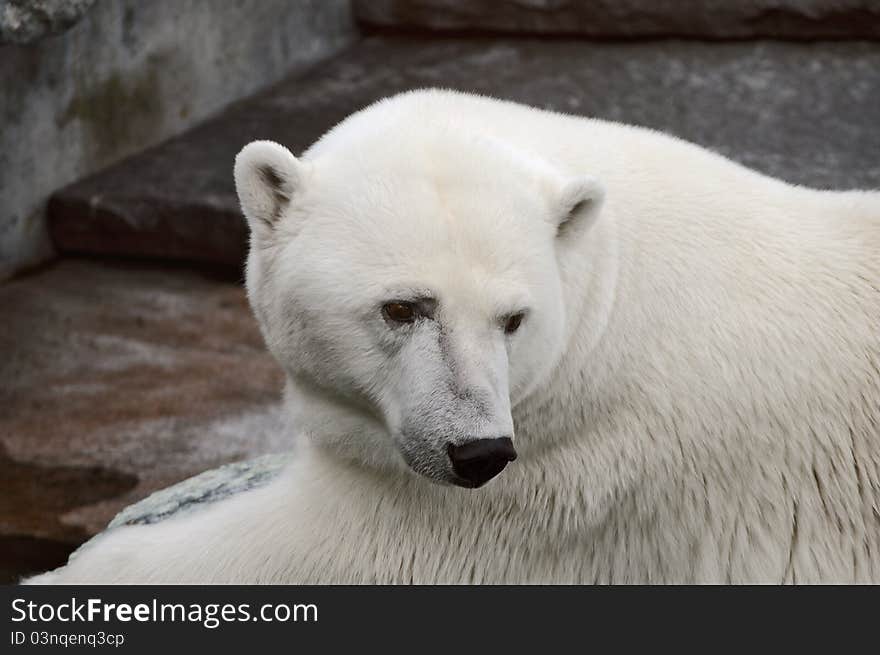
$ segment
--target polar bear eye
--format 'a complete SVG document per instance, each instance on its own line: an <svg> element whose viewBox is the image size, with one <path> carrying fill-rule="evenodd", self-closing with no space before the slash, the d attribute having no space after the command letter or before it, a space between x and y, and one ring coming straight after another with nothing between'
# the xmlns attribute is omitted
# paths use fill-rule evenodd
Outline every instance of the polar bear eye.
<svg viewBox="0 0 880 655"><path fill-rule="evenodd" d="M518 330L524 317L524 312L518 312L520 313L513 314L507 317L504 322L504 332L507 334L512 334Z"/></svg>
<svg viewBox="0 0 880 655"><path fill-rule="evenodd" d="M397 323L412 323L416 317L416 309L413 303L405 302L391 302L383 305L382 312L386 320Z"/></svg>

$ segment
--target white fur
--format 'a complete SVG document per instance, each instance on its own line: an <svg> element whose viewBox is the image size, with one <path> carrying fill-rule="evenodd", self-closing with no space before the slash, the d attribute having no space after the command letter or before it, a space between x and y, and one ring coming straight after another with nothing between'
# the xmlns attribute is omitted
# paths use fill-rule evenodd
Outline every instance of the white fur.
<svg viewBox="0 0 880 655"><path fill-rule="evenodd" d="M377 103L335 127L298 160L275 144L252 144L239 156L235 179L253 230L247 289L269 347L289 375L288 401L303 435L295 462L283 477L264 488L156 525L119 528L94 539L68 565L33 582L620 582L880 582L880 193L814 191L770 179L698 147L651 131L445 91L419 91ZM394 336L368 309L395 283L438 290L461 380L493 396L487 416L474 418L438 391L442 412L410 432L399 426L421 413L434 396L420 387L445 375L429 338ZM458 435L505 428L511 415L519 458L485 487L474 491L431 482L408 467L400 453L408 448L435 462L419 472L435 476L438 421ZM251 173L269 161L281 172L284 196L280 214ZM530 307L520 332L509 337L490 328L496 316L521 305Z"/></svg>

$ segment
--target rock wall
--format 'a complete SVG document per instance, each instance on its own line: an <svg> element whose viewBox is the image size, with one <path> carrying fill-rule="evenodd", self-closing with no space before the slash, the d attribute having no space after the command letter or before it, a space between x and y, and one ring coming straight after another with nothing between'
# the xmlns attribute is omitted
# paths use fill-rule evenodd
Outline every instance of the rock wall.
<svg viewBox="0 0 880 655"><path fill-rule="evenodd" d="M336 51L356 36L348 0L240 0L232 3L207 0L99 0L93 4L79 0L0 0L0 158L0 279L48 257L52 253L44 220L47 196L60 187L182 131L235 100Z"/></svg>

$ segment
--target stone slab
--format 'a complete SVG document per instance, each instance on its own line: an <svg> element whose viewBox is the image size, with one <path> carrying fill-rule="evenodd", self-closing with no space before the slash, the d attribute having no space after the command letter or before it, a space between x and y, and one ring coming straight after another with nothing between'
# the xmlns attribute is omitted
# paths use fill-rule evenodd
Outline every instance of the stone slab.
<svg viewBox="0 0 880 655"><path fill-rule="evenodd" d="M346 115L384 96L417 87L440 86L481 93L566 112L647 126L673 133L717 151L751 167L794 183L837 189L880 187L880 42L836 42L802 43L759 41L719 43L673 40L599 43L570 40L464 38L434 39L374 37L363 41L328 62L238 104L204 124L55 194L50 205L51 232L61 252L163 258L240 268L246 251L246 228L236 203L231 172L235 152L252 139L275 139L298 153Z"/></svg>

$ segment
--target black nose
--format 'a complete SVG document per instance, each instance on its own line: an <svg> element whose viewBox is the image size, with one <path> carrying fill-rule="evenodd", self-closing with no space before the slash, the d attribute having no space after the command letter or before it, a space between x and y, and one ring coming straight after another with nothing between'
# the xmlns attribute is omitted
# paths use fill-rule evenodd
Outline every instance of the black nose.
<svg viewBox="0 0 880 655"><path fill-rule="evenodd" d="M517 456L511 439L507 437L474 440L460 445L449 444L447 449L455 474L461 479L455 482L461 486L476 488L481 486L500 473L506 466L508 462L515 460Z"/></svg>

